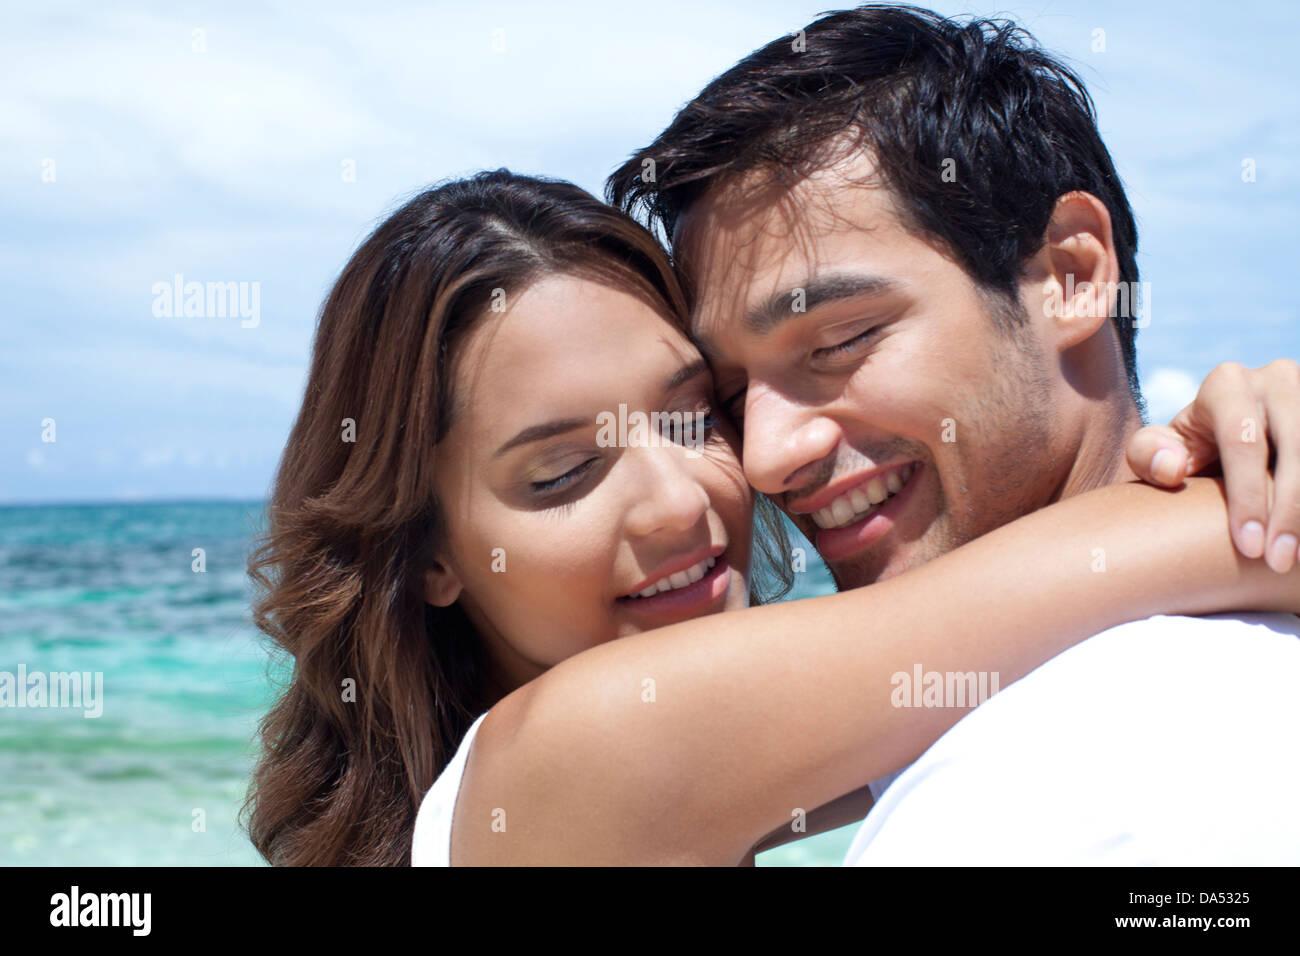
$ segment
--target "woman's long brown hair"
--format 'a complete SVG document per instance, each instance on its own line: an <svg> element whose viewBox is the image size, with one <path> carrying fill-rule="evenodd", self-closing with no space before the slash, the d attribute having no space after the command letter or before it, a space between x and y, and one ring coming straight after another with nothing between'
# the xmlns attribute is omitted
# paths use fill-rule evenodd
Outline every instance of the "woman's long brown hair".
<svg viewBox="0 0 1300 956"><path fill-rule="evenodd" d="M447 432L455 408L449 373L458 343L488 312L494 295L514 296L545 275L568 274L593 278L639 295L673 323L685 328L686 305L666 254L645 228L571 184L497 170L432 188L409 201L371 233L343 270L320 312L306 394L276 475L264 533L248 567L259 593L253 608L255 624L293 661L291 680L260 726L262 750L243 811L251 840L266 859L276 865L408 865L417 807L476 717L496 702L485 689L485 659L479 639L459 608L429 606L421 594L422 577L439 545L440 519L431 481L438 443ZM756 553L782 593L789 588L783 532L771 503L760 499Z"/></svg>

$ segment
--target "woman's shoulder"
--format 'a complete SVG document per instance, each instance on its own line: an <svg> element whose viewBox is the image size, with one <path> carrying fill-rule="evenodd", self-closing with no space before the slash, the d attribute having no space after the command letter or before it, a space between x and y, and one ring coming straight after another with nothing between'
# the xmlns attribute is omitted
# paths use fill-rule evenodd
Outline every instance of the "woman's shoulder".
<svg viewBox="0 0 1300 956"><path fill-rule="evenodd" d="M449 866L451 835L455 809L468 757L479 729L490 710L479 716L466 732L455 754L421 801L415 824L411 857L411 866Z"/></svg>

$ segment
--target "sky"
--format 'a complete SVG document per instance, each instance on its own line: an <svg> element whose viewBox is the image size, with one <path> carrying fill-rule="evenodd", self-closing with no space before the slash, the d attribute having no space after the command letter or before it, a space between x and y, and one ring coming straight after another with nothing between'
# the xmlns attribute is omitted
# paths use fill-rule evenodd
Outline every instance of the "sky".
<svg viewBox="0 0 1300 956"><path fill-rule="evenodd" d="M438 180L499 166L569 179L599 195L606 174L652 139L708 80L776 36L791 34L829 7L802 2L373 3L46 3L9 6L0 44L0 503L263 497L302 395L315 318L324 296L357 244L403 200ZM1149 324L1138 337L1140 372L1154 422L1172 417L1216 363L1233 359L1253 368L1279 356L1300 358L1300 309L1290 295L1300 235L1300 71L1292 48L1300 15L1291 3L1040 3L932 5L943 13L1010 16L1078 69L1097 102L1100 125L1138 218L1141 280L1150 283ZM190 316L169 294L179 275L183 283L236 283L247 307L241 314Z"/></svg>

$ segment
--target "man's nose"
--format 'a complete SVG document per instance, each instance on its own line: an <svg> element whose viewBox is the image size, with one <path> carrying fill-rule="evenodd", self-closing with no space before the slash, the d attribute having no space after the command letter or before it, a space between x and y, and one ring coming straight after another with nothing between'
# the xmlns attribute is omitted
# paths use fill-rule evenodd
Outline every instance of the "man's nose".
<svg viewBox="0 0 1300 956"><path fill-rule="evenodd" d="M746 398L742 444L742 462L747 481L759 492L774 496L807 484L811 473L799 474L802 470L832 455L841 438L841 429L833 420L820 413L818 408L793 401L781 392L751 383Z"/></svg>

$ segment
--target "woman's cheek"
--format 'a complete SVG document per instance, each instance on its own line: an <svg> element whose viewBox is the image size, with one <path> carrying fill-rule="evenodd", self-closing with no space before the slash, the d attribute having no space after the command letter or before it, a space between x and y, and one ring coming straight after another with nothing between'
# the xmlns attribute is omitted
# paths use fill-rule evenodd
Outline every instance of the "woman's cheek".
<svg viewBox="0 0 1300 956"><path fill-rule="evenodd" d="M607 617L607 600L615 561L616 543L610 542L608 529L565 526L571 524L552 519L538 522L519 522L513 531L514 547L503 547L501 582L513 600L526 596L521 610L538 621L561 622L571 629L581 623L585 627Z"/></svg>
<svg viewBox="0 0 1300 956"><path fill-rule="evenodd" d="M748 534L752 524L753 493L744 476L740 459L725 459L709 463L709 471L701 475L701 482L709 495L711 506L725 521L729 536Z"/></svg>

